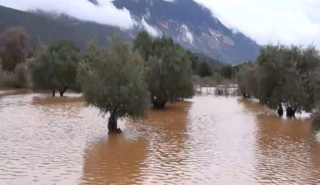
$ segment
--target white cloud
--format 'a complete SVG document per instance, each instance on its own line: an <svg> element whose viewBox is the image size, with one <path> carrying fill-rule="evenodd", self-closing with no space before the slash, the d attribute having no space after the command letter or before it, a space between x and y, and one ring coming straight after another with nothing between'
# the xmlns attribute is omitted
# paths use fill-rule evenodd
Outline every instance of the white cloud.
<svg viewBox="0 0 320 185"><path fill-rule="evenodd" d="M215 16L224 24L228 27L241 32L255 40L260 44L265 44L271 42L276 43L279 41L288 44L303 44L305 45L313 43L320 49L320 0L195 0L212 10ZM94 21L102 24L106 24L118 26L124 29L131 29L135 24L130 15L129 10L118 10L112 5L111 0L99 0L100 7L95 6L86 0L0 0L1 5L25 11L28 10L41 9L47 11L54 11L58 13L65 13L76 18L89 21ZM151 34L155 35L157 31L143 20L142 23L144 28ZM176 0L164 0L171 2Z"/></svg>
<svg viewBox="0 0 320 185"><path fill-rule="evenodd" d="M59 13L64 13L70 16L75 17L79 19L88 21L92 21L103 24L107 24L117 26L124 29L129 29L134 27L135 23L132 19L129 11L125 9L126 10L119 10L112 5L111 0L98 1L100 6L95 6L87 0L0 0L0 5L17 9L24 11L31 10L40 9L46 11L53 11ZM146 23L143 18L142 23L143 28L147 30L151 35L156 36L158 35L158 31Z"/></svg>
<svg viewBox="0 0 320 185"><path fill-rule="evenodd" d="M191 44L193 43L194 39L193 35L192 34L189 30L189 29L186 25L182 25L181 27L185 37L186 37Z"/></svg>
<svg viewBox="0 0 320 185"><path fill-rule="evenodd" d="M194 0L209 8L220 21L228 27L238 30L255 40L260 44L266 44L270 42L275 43L279 41L286 44L300 44L307 45L313 43L320 49L320 0L209 0Z"/></svg>
<svg viewBox="0 0 320 185"><path fill-rule="evenodd" d="M155 37L160 35L159 31L154 28L147 23L143 18L142 20L142 24L144 28L150 35Z"/></svg>

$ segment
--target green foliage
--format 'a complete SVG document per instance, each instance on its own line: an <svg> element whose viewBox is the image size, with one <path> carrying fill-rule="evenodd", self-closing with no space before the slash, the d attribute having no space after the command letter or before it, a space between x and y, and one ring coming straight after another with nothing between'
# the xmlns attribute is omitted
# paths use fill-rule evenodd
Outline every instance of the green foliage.
<svg viewBox="0 0 320 185"><path fill-rule="evenodd" d="M7 87L21 88L28 87L30 83L29 78L29 73L24 63L19 63L21 64L18 64L13 72L4 71L0 70L0 86Z"/></svg>
<svg viewBox="0 0 320 185"><path fill-rule="evenodd" d="M255 66L246 65L246 66L241 67L240 71L237 74L238 87L242 94L248 94L249 96L253 96L252 95L257 97L258 95L257 89L258 85L257 78L257 67Z"/></svg>
<svg viewBox="0 0 320 185"><path fill-rule="evenodd" d="M210 66L209 66L207 62L200 62L198 66L197 73L199 76L203 78L203 77L212 76L212 70Z"/></svg>
<svg viewBox="0 0 320 185"><path fill-rule="evenodd" d="M79 49L69 42L65 41L60 41L55 43L48 47L42 45L38 47L33 61L30 65L31 73L31 78L33 85L33 89L36 90L41 88L46 89L59 89L61 97L66 89L79 90L76 82L77 68L78 64L80 60Z"/></svg>
<svg viewBox="0 0 320 185"><path fill-rule="evenodd" d="M149 88L153 101L162 102L168 102L166 101L174 102L181 98L188 98L194 95L193 88L193 84L191 76L191 63L188 59L186 52L180 45L174 43L172 39L163 37L163 38L155 40L153 44L153 56L147 63L147 81Z"/></svg>
<svg viewBox="0 0 320 185"><path fill-rule="evenodd" d="M243 65L237 75L239 87L242 93L246 93L254 96L259 99L260 103L265 104L272 108L276 108L281 100L287 108L291 108L295 111L304 110L310 112L314 108L318 98L317 92L320 88L317 74L320 76L318 71L320 62L320 58L319 53L313 45L306 48L299 46L288 46L277 44L279 45L268 45L261 49L261 53L254 65L250 63Z"/></svg>
<svg viewBox="0 0 320 185"><path fill-rule="evenodd" d="M138 52L132 52L129 44L114 38L112 41L112 46L110 50L104 48L100 48L98 44L92 42L88 44L88 48L78 69L77 76L83 93L84 99L87 105L97 107L103 113L110 113L111 117L116 120L125 116L129 116L133 118L145 116L149 103L149 95L146 82L144 80L144 66L143 68L144 61Z"/></svg>
<svg viewBox="0 0 320 185"><path fill-rule="evenodd" d="M0 36L0 55L3 60L2 63L4 71L5 70L10 71L14 71L15 68L17 64L25 62L29 51L29 37L25 30L23 28L19 27L10 27L12 28L7 28Z"/></svg>
<svg viewBox="0 0 320 185"><path fill-rule="evenodd" d="M149 59L149 57L152 53L152 42L153 42L147 31L143 31L139 33L134 41L133 46L133 50L137 50L145 61L148 61Z"/></svg>
<svg viewBox="0 0 320 185"><path fill-rule="evenodd" d="M17 83L16 82L15 76L13 72L4 71L2 75L1 86L4 87L15 87Z"/></svg>
<svg viewBox="0 0 320 185"><path fill-rule="evenodd" d="M20 87L20 88L24 87L28 87L29 85L30 80L29 79L29 72L27 68L25 63L19 63L21 64L17 64L14 71L16 82L16 87Z"/></svg>
<svg viewBox="0 0 320 185"><path fill-rule="evenodd" d="M151 100L156 108L163 108L168 101L173 102L178 101L176 100L192 97L194 94L194 90L193 81L191 77L191 67L190 54L185 50L178 44L174 43L173 39L164 37L153 40L150 37L146 32L141 32L138 36L134 43L134 49L138 50L144 58L148 59L145 64L146 68L146 80L149 90L151 94Z"/></svg>
<svg viewBox="0 0 320 185"><path fill-rule="evenodd" d="M53 63L51 59L50 53L48 51L47 46L43 45L39 45L36 50L35 55L33 60L30 64L30 69L32 86L33 90L44 89L54 89L56 88L53 80Z"/></svg>
<svg viewBox="0 0 320 185"><path fill-rule="evenodd" d="M190 50L187 50L187 54L189 59L191 62L191 67L192 71L196 71L198 67L199 63L199 57L191 52Z"/></svg>
<svg viewBox="0 0 320 185"><path fill-rule="evenodd" d="M220 69L220 73L223 78L231 79L232 77L232 71L233 73L232 66L230 65L226 65L224 66Z"/></svg>
<svg viewBox="0 0 320 185"><path fill-rule="evenodd" d="M221 83L223 79L220 74L221 73L216 72L213 72L213 73L212 77L215 82L215 83L220 84Z"/></svg>
<svg viewBox="0 0 320 185"><path fill-rule="evenodd" d="M314 98L313 101L313 102L318 103L316 102L320 102L320 67L317 67L317 69L311 73L310 84L311 87L313 87L312 91L308 91L312 94L310 95L308 95L312 98Z"/></svg>

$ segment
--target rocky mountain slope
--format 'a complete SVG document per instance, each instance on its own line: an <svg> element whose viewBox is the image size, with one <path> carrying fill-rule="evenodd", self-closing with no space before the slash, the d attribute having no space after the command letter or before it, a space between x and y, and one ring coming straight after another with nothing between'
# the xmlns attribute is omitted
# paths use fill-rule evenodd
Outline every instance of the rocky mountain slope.
<svg viewBox="0 0 320 185"><path fill-rule="evenodd" d="M240 63L251 59L255 59L259 52L260 46L247 37L240 33L235 33L223 25L218 19L213 16L211 11L198 4L192 0L177 0L170 2L163 0L114 0L113 3L119 10L125 8L130 11L131 16L137 23L145 21L154 28L155 28L160 35L164 34L173 37L173 39L192 51L198 53L203 53L214 59L228 63ZM94 36L98 37L101 43L106 43L115 32L120 33L122 37L130 41L135 37L141 27L137 26L131 30L121 31L117 28L112 26L98 24L93 22L82 21L65 15L58 15L53 12L44 12L40 10L34 11L30 13L19 11L4 7L0 7L0 14L1 18L0 25L0 31L9 26L15 26L19 25L24 27L32 37L33 45L40 40L46 43L50 43L56 40L67 39L75 42L81 48L85 48L87 41ZM99 0L87 0L97 6L100 6Z"/></svg>
<svg viewBox="0 0 320 185"><path fill-rule="evenodd" d="M163 0L114 0L113 3L119 10L125 8L130 11L132 18L136 21L140 21L145 20L148 24L157 29L159 33L171 36L176 41L188 48L196 52L202 52L210 56L225 62L238 63L246 61L251 59L255 59L259 53L260 46L255 42L241 33L236 33L226 27L216 18L215 18L210 10L200 5L192 0L176 0L172 2ZM97 6L100 0L94 0Z"/></svg>

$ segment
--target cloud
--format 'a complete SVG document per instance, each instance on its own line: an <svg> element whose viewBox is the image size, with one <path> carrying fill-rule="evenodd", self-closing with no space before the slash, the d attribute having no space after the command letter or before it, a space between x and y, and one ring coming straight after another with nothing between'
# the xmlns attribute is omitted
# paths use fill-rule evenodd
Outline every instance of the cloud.
<svg viewBox="0 0 320 185"><path fill-rule="evenodd" d="M228 27L241 32L255 40L260 44L275 43L279 41L286 44L304 44L302 45L314 44L320 49L320 0L209 0L194 0L210 9L219 20Z"/></svg>
<svg viewBox="0 0 320 185"><path fill-rule="evenodd" d="M160 35L159 31L154 28L147 23L144 19L144 17L141 22L141 23L143 27L151 36L156 37Z"/></svg>
<svg viewBox="0 0 320 185"><path fill-rule="evenodd" d="M189 30L189 29L186 25L182 25L181 27L185 38L189 40L188 41L192 44L194 40L194 38L192 34Z"/></svg>
<svg viewBox="0 0 320 185"><path fill-rule="evenodd" d="M213 14L224 24L228 27L241 32L248 36L260 44L266 44L270 42L275 43L279 41L286 44L301 44L305 45L313 43L320 49L320 0L194 0L212 10ZM54 11L58 13L64 13L82 20L91 21L103 24L118 26L123 29L131 29L135 24L128 10L119 10L110 2L113 0L99 0L99 6L96 6L86 0L0 0L1 5L25 11L30 10L41 9L45 11ZM142 19L142 25L150 34L155 35L158 31L149 25ZM165 0L164 1L173 2L176 0Z"/></svg>
<svg viewBox="0 0 320 185"><path fill-rule="evenodd" d="M87 0L0 0L0 5L24 11L39 9L46 11L53 11L57 13L64 13L70 16L77 18L81 20L97 22L98 23L111 25L118 26L123 29L129 29L133 28L134 24L129 11L125 9L123 10L119 10L112 5L111 0L102 0L98 1L100 6L96 6ZM145 22L144 27L153 34L155 30Z"/></svg>

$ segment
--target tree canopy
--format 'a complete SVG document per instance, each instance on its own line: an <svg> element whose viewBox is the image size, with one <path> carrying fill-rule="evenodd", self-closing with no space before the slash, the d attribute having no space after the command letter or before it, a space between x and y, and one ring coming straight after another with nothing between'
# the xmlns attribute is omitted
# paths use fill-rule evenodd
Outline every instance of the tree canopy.
<svg viewBox="0 0 320 185"><path fill-rule="evenodd" d="M207 62L200 62L198 66L197 73L199 76L203 78L203 77L212 76L213 72L212 74L212 70L211 68L208 64Z"/></svg>
<svg viewBox="0 0 320 185"><path fill-rule="evenodd" d="M232 77L233 69L231 65L226 65L222 67L221 66L220 73L223 78L231 79L233 76Z"/></svg>
<svg viewBox="0 0 320 185"><path fill-rule="evenodd" d="M197 71L199 63L199 57L197 56L189 50L187 50L187 54L189 59L190 59L191 63L191 68L193 71Z"/></svg>
<svg viewBox="0 0 320 185"><path fill-rule="evenodd" d="M133 46L133 50L137 50L140 54L142 58L146 61L148 61L149 58L152 54L153 50L152 46L153 42L151 37L149 35L147 31L141 31L137 36L135 40L134 41Z"/></svg>
<svg viewBox="0 0 320 185"><path fill-rule="evenodd" d="M9 71L14 71L15 67L19 63L25 62L30 48L29 43L29 37L25 30L23 28L19 27L10 27L5 30L5 31L1 33L0 38L0 56L2 59L3 64L3 69Z"/></svg>
<svg viewBox="0 0 320 185"><path fill-rule="evenodd" d="M87 50L79 66L77 75L83 94L85 102L88 106L98 107L102 114L110 113L108 127L110 132L117 132L121 131L117 127L117 119L127 116L134 118L144 117L149 104L149 95L146 83L144 79L145 72L143 67L144 61L138 52L132 52L129 44L124 42L117 38L113 38L111 49L101 48L97 43L93 42L89 43Z"/></svg>
<svg viewBox="0 0 320 185"><path fill-rule="evenodd" d="M305 48L301 46L288 46L277 44L279 45L268 45L261 49L261 53L255 64L247 64L242 66L238 74L238 79L239 87L242 93L252 95L259 99L260 103L265 104L272 108L276 108L282 102L287 109L287 116L294 116L295 112L303 110L310 112L313 107L315 107L316 99L316 91L319 87L314 78L317 70L319 68L320 60L319 53L313 45Z"/></svg>
<svg viewBox="0 0 320 185"><path fill-rule="evenodd" d="M182 48L179 44L174 43L172 38L163 37L152 40L150 36L145 32L141 32L137 37L134 43L134 49L137 49L141 54L147 60L145 64L146 68L146 77L145 77L151 96L151 100L155 108L163 108L168 101L173 102L177 101L180 99L192 97L194 94L193 82L191 76L191 62L187 51Z"/></svg>
<svg viewBox="0 0 320 185"><path fill-rule="evenodd" d="M30 66L31 70L31 78L34 91L41 88L46 89L53 89L53 97L54 95L55 89L58 89L60 93L60 96L63 96L64 92L68 89L79 91L79 88L76 82L76 77L78 64L80 59L79 49L72 43L65 41L59 41L48 47L41 45L37 48L35 56Z"/></svg>

